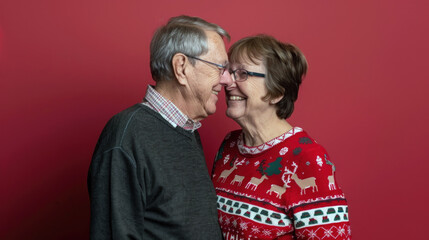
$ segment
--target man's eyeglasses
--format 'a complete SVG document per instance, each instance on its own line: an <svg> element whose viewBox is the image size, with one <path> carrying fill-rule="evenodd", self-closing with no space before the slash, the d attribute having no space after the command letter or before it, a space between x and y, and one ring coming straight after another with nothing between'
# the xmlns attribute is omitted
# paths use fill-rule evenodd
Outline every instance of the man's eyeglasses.
<svg viewBox="0 0 429 240"><path fill-rule="evenodd" d="M231 72L235 81L240 82L246 81L248 78L248 76L263 77L263 79L266 75L262 73L252 72L248 71L244 69L238 69L231 71Z"/></svg>
<svg viewBox="0 0 429 240"><path fill-rule="evenodd" d="M184 55L190 58L198 60L208 64L210 64L217 67L220 71L220 75L223 75L224 74L227 69L228 71L229 65L230 64L227 64L223 65L211 62L200 58L188 55Z"/></svg>

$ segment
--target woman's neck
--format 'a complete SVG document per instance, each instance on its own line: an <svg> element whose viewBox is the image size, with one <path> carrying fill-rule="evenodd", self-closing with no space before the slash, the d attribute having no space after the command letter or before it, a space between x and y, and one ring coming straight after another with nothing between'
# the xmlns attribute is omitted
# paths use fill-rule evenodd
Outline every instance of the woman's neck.
<svg viewBox="0 0 429 240"><path fill-rule="evenodd" d="M292 129L292 127L285 119L279 119L276 115L267 118L263 118L259 117L259 118L252 121L242 121L238 122L242 128L244 135L244 141L245 145L250 146L258 146L270 140L275 138Z"/></svg>

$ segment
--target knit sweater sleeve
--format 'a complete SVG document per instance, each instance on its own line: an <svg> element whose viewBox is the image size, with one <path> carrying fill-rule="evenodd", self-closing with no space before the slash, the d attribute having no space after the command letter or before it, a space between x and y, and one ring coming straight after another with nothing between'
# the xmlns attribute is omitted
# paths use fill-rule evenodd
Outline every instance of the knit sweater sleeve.
<svg viewBox="0 0 429 240"><path fill-rule="evenodd" d="M294 221L295 234L298 239L315 239L316 236L321 239L351 239L350 228L348 217L348 207L342 191L337 184L335 177L335 167L331 161L325 149L320 145L309 139L307 140L312 143L306 146L302 145L302 152L298 154L292 163L291 168L296 171L292 177L293 183L289 201L292 216L291 217ZM307 139L301 138L302 141Z"/></svg>
<svg viewBox="0 0 429 240"><path fill-rule="evenodd" d="M100 154L94 158L89 169L88 180L88 186L91 202L91 228L90 235L91 239L142 239L144 228L145 197L144 190L139 183L137 175L136 164L134 160L120 147L115 147Z"/></svg>

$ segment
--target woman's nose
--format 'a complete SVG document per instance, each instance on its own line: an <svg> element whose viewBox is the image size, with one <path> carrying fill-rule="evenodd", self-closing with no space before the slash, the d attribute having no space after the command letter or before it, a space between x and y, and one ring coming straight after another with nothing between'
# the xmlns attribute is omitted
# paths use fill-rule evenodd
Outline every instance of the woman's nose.
<svg viewBox="0 0 429 240"><path fill-rule="evenodd" d="M231 73L228 72L230 71L225 71L221 76L220 80L220 84L226 87L231 85L235 81L233 81Z"/></svg>

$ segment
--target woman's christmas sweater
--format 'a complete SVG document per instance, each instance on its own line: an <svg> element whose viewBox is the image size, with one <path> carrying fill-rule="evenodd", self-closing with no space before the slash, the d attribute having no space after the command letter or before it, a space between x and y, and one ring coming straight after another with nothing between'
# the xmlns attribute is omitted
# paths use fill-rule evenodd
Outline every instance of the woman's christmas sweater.
<svg viewBox="0 0 429 240"><path fill-rule="evenodd" d="M313 140L309 135L300 128L296 127L282 135L257 147L249 147L244 144L241 130L233 131L226 136L217 154L214 165L212 177L218 197L217 201L219 221L226 240L259 239L351 239L351 234L348 216L348 206L343 193L335 181L335 168L324 148Z"/></svg>

